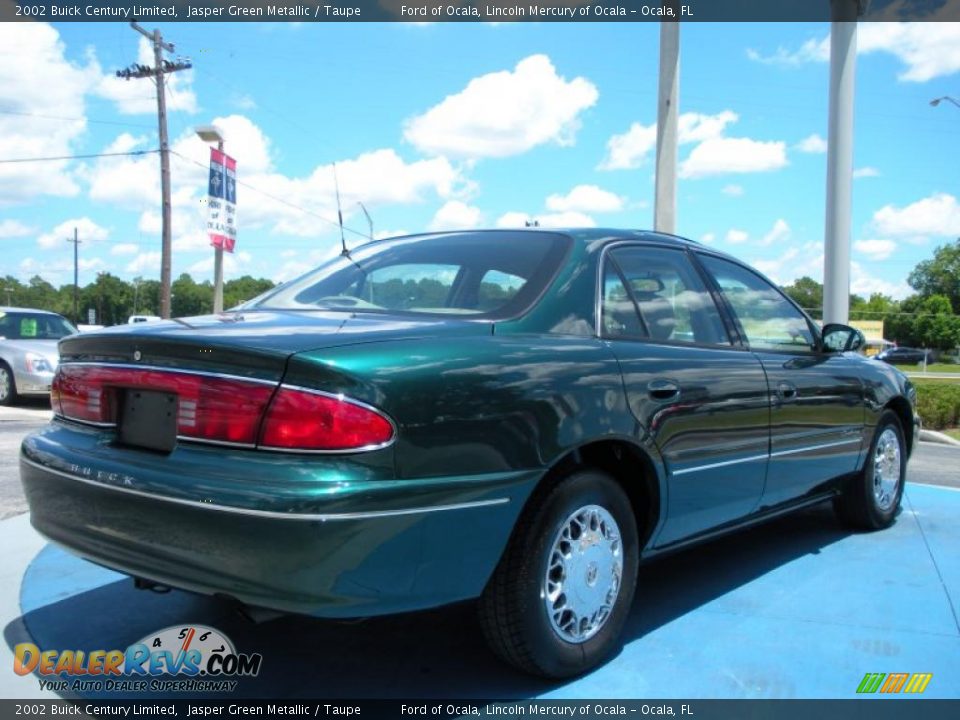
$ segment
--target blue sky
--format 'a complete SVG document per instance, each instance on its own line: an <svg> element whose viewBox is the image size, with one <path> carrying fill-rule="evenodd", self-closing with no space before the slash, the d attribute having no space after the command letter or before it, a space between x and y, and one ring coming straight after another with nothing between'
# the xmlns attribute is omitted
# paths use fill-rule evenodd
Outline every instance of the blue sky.
<svg viewBox="0 0 960 720"><path fill-rule="evenodd" d="M216 123L225 132L227 152L238 161L238 251L226 261L227 279L244 274L286 280L339 251L332 163L337 167L349 244L360 243L369 229L359 203L370 211L376 235L449 228L515 226L532 217L544 224L651 228L659 30L657 23L171 24L158 26L195 68L175 75L168 94L173 190L173 277L189 271L198 281L212 276L212 252L205 237L205 167L209 150L194 134L195 126ZM829 24L696 24L681 27L681 134L677 232L745 258L783 284L805 274L822 279L828 75ZM860 24L856 88L852 290L906 296L906 274L939 245L960 236L960 109L947 103L931 108L931 98L960 94L960 24ZM0 29L0 159L124 152L158 147L154 92L150 80L116 80L114 71L150 57L146 42L125 23L1 24ZM159 278L159 159L156 155L0 165L0 274L27 280L37 273L57 285L72 282L72 248L65 240L79 227L82 285L104 270L124 278Z"/></svg>

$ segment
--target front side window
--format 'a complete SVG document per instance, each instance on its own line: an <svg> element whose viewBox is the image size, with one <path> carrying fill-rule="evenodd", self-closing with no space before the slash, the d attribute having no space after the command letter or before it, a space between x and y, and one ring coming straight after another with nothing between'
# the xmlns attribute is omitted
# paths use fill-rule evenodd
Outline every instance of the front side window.
<svg viewBox="0 0 960 720"><path fill-rule="evenodd" d="M758 275L735 263L708 255L700 255L700 260L717 283L736 316L751 348L763 350L812 351L816 349L815 339L805 316L777 289Z"/></svg>
<svg viewBox="0 0 960 720"><path fill-rule="evenodd" d="M553 233L523 234L504 232L474 232L402 238L371 243L330 261L313 272L289 283L244 306L248 309L339 310L351 312L460 315L474 317L511 317L528 308L554 277L570 246L569 238Z"/></svg>
<svg viewBox="0 0 960 720"><path fill-rule="evenodd" d="M638 325L649 338L656 341L714 345L731 345L730 341L712 297L684 251L657 247L634 246L617 248L610 252L608 262L616 272L605 269L606 278L604 292L604 328L611 322L607 319L617 317L616 323L632 329L625 334L634 334L633 327L623 318L629 314L629 304L634 305L634 313L639 312ZM620 294L629 294L630 303L620 298ZM619 289L613 276L622 278Z"/></svg>

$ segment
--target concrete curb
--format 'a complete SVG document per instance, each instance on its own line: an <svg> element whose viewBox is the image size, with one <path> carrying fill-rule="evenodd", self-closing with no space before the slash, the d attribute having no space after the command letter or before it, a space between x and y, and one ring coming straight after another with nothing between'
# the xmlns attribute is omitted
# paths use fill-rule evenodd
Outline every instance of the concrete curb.
<svg viewBox="0 0 960 720"><path fill-rule="evenodd" d="M920 440L924 441L953 446L960 447L960 441L957 440L945 434L931 430L926 429L922 429L920 433Z"/></svg>

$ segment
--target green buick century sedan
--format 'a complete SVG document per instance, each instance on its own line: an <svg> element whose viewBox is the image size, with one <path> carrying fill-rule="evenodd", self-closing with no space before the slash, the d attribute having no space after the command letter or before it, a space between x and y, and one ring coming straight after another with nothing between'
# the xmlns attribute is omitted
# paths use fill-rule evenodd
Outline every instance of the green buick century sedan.
<svg viewBox="0 0 960 720"><path fill-rule="evenodd" d="M582 673L614 653L633 601L638 562L828 499L844 521L862 529L880 529L895 521L903 491L907 459L918 435L914 389L902 372L856 353L864 337L850 326L818 326L764 277L735 259L693 242L652 232L594 229L563 232L533 229L430 234L369 242L229 313L114 328L64 339L52 394L54 420L22 444L21 474L37 531L80 556L135 577L141 586L158 585L231 598L247 606L340 619L401 612L478 598L479 619L495 653L522 670L556 678Z"/></svg>

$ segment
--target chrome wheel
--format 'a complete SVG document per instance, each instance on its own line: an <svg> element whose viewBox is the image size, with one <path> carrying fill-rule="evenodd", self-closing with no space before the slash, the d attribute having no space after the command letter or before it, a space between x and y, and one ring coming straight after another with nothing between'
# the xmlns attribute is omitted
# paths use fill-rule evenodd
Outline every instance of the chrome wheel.
<svg viewBox="0 0 960 720"><path fill-rule="evenodd" d="M12 379L7 369L0 363L0 404L4 403L9 400L12 384Z"/></svg>
<svg viewBox="0 0 960 720"><path fill-rule="evenodd" d="M901 479L901 450L899 436L893 428L887 427L883 431L878 439L873 460L873 493L878 508L883 511L889 510L896 500Z"/></svg>
<svg viewBox="0 0 960 720"><path fill-rule="evenodd" d="M620 591L623 571L623 553L620 530L612 515L605 509L597 505L587 505L575 511L562 523L551 544L541 593L552 628L557 635L566 642L582 644L599 632L610 616Z"/></svg>

